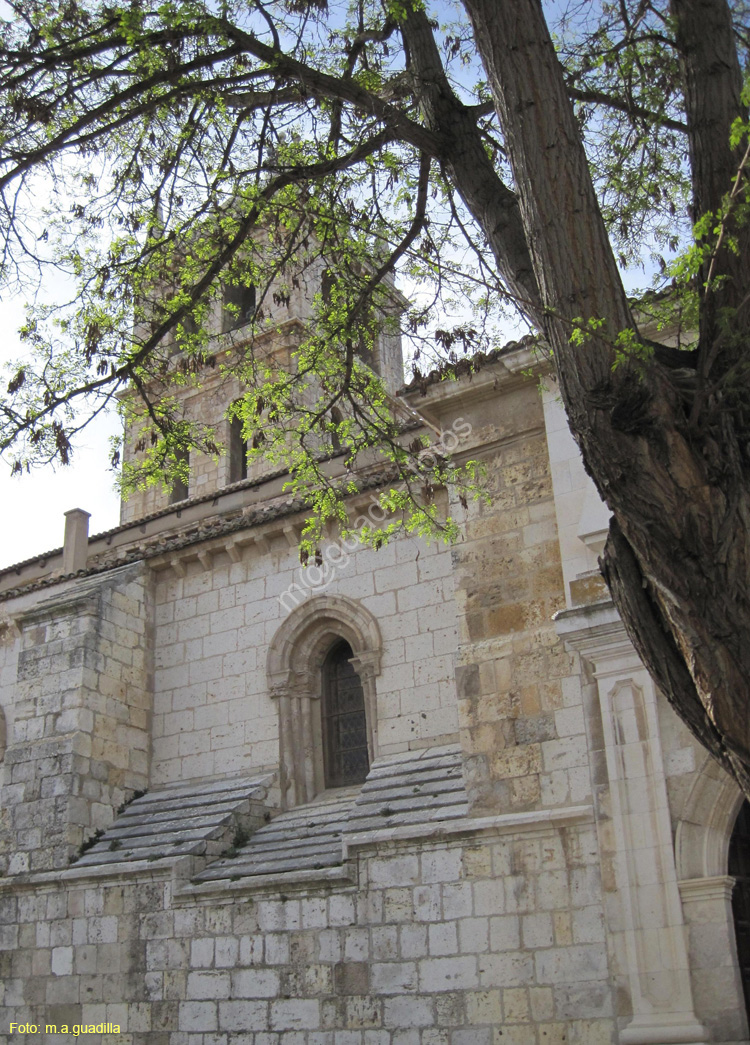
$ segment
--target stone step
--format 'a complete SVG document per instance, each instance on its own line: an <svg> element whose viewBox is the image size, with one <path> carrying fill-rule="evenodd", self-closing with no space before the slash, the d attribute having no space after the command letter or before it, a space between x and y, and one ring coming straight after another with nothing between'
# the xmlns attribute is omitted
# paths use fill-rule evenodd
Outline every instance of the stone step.
<svg viewBox="0 0 750 1045"><path fill-rule="evenodd" d="M462 774L460 749L454 745L397 754L374 763L363 786L328 790L307 805L278 813L267 823L270 812L263 804L270 778L223 779L185 785L170 785L136 799L125 808L110 829L77 861L78 866L109 865L137 860L165 860L188 854L209 857L210 863L197 877L198 881L288 873L297 870L334 867L343 863L343 837L386 829L453 820L466 816L468 803ZM230 857L237 821L254 832Z"/></svg>
<svg viewBox="0 0 750 1045"><path fill-rule="evenodd" d="M263 825L269 810L262 804L270 778L266 776L166 787L135 799L125 808L107 831L73 863L77 866L109 865L140 860L172 859L184 855L218 855L218 850L231 846L231 837L240 822L246 830Z"/></svg>
<svg viewBox="0 0 750 1045"><path fill-rule="evenodd" d="M425 823L433 823L458 819L467 815L468 807L465 802L451 807L439 806L432 810L420 810L391 817L384 816L364 817L360 820L352 820L347 828L346 834L380 830L381 829Z"/></svg>
<svg viewBox="0 0 750 1045"><path fill-rule="evenodd" d="M150 824L159 825L165 825L186 819L215 821L217 817L225 813L241 810L251 815L264 813L268 809L261 803L252 799L242 798L238 800L222 802L214 805L202 805L193 808L186 813L182 813L178 810L171 809L160 812L140 812L136 815L128 817L120 815L110 830L114 829L116 825L124 830Z"/></svg>
<svg viewBox="0 0 750 1045"><path fill-rule="evenodd" d="M301 870L315 870L342 864L341 846L337 845L336 849L311 851L307 848L282 859L250 861L238 858L229 860L225 858L211 864L197 877L196 881L206 881L239 877L247 877L261 875L278 875Z"/></svg>

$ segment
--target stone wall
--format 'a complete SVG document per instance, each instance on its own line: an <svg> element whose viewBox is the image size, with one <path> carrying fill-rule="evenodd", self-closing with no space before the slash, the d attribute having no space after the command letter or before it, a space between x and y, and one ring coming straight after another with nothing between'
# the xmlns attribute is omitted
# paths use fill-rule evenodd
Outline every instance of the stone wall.
<svg viewBox="0 0 750 1045"><path fill-rule="evenodd" d="M460 455L486 464L490 501L452 507L465 535L453 550L400 538L382 550L323 548L324 570L301 571L296 547L301 517L277 512L280 490L268 495L268 518L229 531L182 521L186 541L136 564L10 598L0 649L0 698L11 726L4 770L3 819L11 876L0 880L0 960L5 1022L64 1025L119 1023L122 1034L99 1036L112 1045L518 1045L655 1045L746 1040L747 1029L733 939L725 850L738 805L720 770L712 770L656 691L630 646L613 609L584 584L593 549L580 553L574 468L557 412L523 371L529 360L511 354L467 381L441 383L418 407L444 432L462 421ZM419 751L459 739L471 809L415 827L410 786L398 793L405 823L392 827L393 808L379 798L372 824L344 842L348 860L322 865L307 839L291 839L308 861L307 870L252 871L241 843L222 849L235 821L208 827L212 864L206 871L173 821L175 851L140 853L137 866L114 868L126 827L99 841L98 866L67 863L95 829L109 826L121 801L146 786L158 806L160 786L189 781L193 797L267 771L269 817L285 799L285 778L300 749L280 751L316 698L314 653L331 648L340 609L367 623L354 656L375 715L378 756ZM217 521L236 520L263 494L243 489L216 504ZM285 653L289 634L303 651L297 660ZM209 388L206 410L214 411L221 397ZM426 809L439 795L421 791ZM294 815L315 821L305 804ZM162 836L156 816L147 831ZM364 513L364 494L351 508Z"/></svg>
<svg viewBox="0 0 750 1045"><path fill-rule="evenodd" d="M14 623L20 632L11 737L5 754L3 795L4 823L3 853L10 873L64 867L90 832L109 825L119 804L135 791L148 786L153 681L152 612L149 573L140 563L74 584L18 614Z"/></svg>
<svg viewBox="0 0 750 1045"><path fill-rule="evenodd" d="M613 1011L592 827L533 827L501 835L496 830L450 843L406 843L360 852L352 883L303 888L281 882L273 895L251 892L240 883L225 882L205 891L160 874L87 880L73 868L55 880L13 893L0 891L4 1008L0 1032L7 1034L10 1022L60 1025L118 1023L123 1033L87 1037L114 1045L564 1045L605 1045L613 1036ZM75 1038L49 1035L33 1039L62 1045Z"/></svg>
<svg viewBox="0 0 750 1045"><path fill-rule="evenodd" d="M481 461L487 472L486 490L491 500L470 503L464 517L464 539L454 550L455 587L460 626L456 673L460 724L469 791L475 813L541 808L586 801L591 793L580 681L576 663L557 637L552 617L565 603L548 448L539 388L534 380L507 372L498 375L492 371L475 376L471 386L452 385L429 409L445 430L459 414L472 428L460 455Z"/></svg>
<svg viewBox="0 0 750 1045"><path fill-rule="evenodd" d="M383 754L456 738L458 729L453 662L456 646L456 616L450 548L403 539L377 551L360 548L330 562L318 585L309 587L296 550L284 534L269 543L246 547L239 562L232 563L226 553L218 550L207 569L197 561L187 566L184 578L169 570L158 575L156 587L156 666L154 701L153 784L278 765L279 713L271 697L265 662L273 636L295 606L321 595L341 595L356 600L379 621L383 653L377 689L379 753ZM288 600L283 595L296 584Z"/></svg>

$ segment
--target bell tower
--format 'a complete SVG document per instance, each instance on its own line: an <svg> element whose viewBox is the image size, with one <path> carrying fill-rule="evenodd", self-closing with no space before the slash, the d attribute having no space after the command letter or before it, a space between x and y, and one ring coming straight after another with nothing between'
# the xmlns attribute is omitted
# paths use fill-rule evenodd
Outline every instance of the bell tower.
<svg viewBox="0 0 750 1045"><path fill-rule="evenodd" d="M265 361L272 358L288 370L314 316L316 295L324 294L331 274L319 252L312 253L297 263L294 272L275 277L262 292L253 286L228 285L213 302L207 322L213 366L203 366L195 381L166 382L163 392L177 398L180 416L213 432L223 451L218 457L194 453L185 458L184 479L169 490L157 485L131 494L121 507L121 521L123 525L172 510L179 512L184 502L218 493L233 483L258 481L275 469L261 458L248 463L246 453L249 441L255 449L262 445L262 427L246 442L239 425L227 416L231 404L242 397L243 387L232 371L232 359L245 352ZM362 359L382 378L386 388L393 396L403 385L403 359L398 317L408 303L391 280L387 281L387 304L383 311L383 322L372 352ZM124 432L124 460L131 464L147 451L142 431L136 422ZM176 375L180 364L180 352L173 338L171 360Z"/></svg>

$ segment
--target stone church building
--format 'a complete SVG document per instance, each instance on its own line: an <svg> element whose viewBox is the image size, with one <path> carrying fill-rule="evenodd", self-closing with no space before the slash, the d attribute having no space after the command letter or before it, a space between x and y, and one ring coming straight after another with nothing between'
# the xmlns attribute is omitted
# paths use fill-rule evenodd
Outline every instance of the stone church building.
<svg viewBox="0 0 750 1045"><path fill-rule="evenodd" d="M332 536L320 564L301 569L297 548L305 507L284 491L284 475L261 462L247 465L240 433L225 413L242 391L212 370L200 387L181 389L186 416L215 422L228 453L190 461L188 484L132 496L116 529L89 537L85 511L67 512L64 546L0 571L0 701L1 717L0 1040L10 1042L102 1041L112 1045L668 1045L748 1041L746 998L750 977L750 819L737 788L690 736L654 687L632 648L597 572L608 517L582 467L549 374L541 386L530 346L514 343L447 381L432 376L403 389L399 341L383 335L371 361L407 413L460 459L479 459L487 466L489 501L450 506L463 532L453 548L403 537L376 551ZM302 285L276 318L271 351L287 351L299 341L309 309L309 288ZM350 499L351 519L372 518L377 468ZM344 458L334 445L326 466L333 478L344 473ZM242 328L223 332L219 314L216 340L241 338Z"/></svg>

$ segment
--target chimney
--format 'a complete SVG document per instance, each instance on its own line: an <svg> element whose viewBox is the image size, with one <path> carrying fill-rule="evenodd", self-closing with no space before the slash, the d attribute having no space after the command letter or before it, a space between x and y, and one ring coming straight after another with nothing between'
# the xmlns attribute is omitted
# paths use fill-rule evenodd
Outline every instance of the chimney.
<svg viewBox="0 0 750 1045"><path fill-rule="evenodd" d="M88 530L90 514L82 509L75 509L65 512L65 530L63 552L63 574L74 573L86 567L88 551Z"/></svg>

